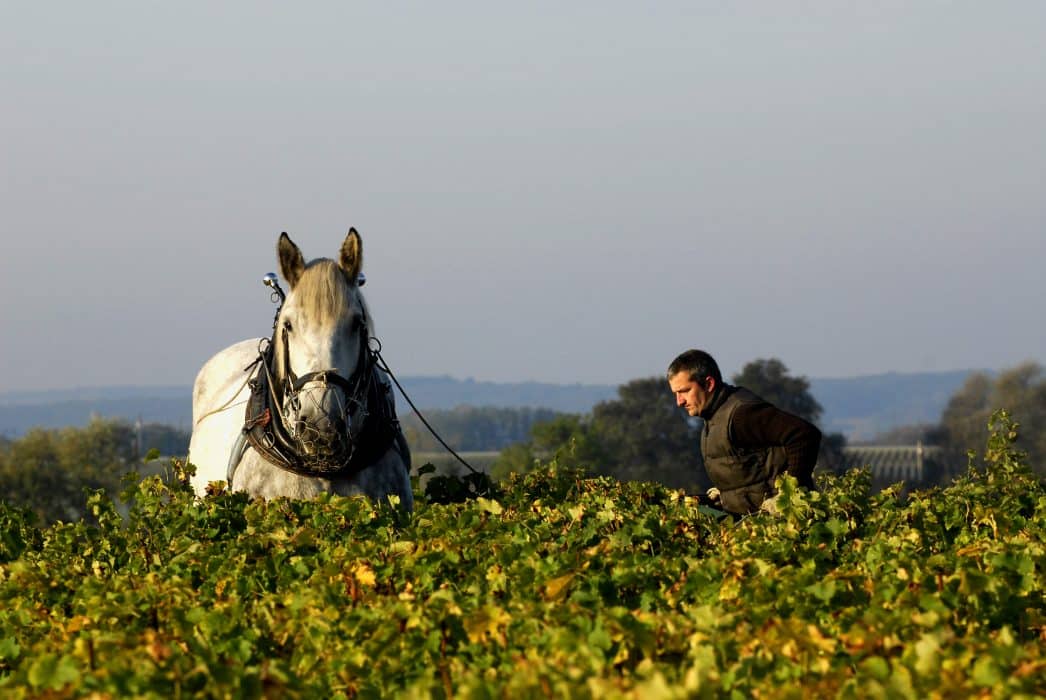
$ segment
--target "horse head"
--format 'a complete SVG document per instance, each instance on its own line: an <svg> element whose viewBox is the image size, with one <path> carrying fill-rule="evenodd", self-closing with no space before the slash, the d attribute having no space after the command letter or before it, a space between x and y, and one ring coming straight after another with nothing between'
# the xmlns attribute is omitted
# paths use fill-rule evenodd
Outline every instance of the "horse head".
<svg viewBox="0 0 1046 700"><path fill-rule="evenodd" d="M278 317L274 335L273 372L283 420L303 456L335 463L346 460L366 416L368 388L372 373L368 350L369 316L359 285L362 265L362 241L353 227L342 244L338 261L321 258L306 263L299 248L286 233L281 234L277 247L280 272L289 288Z"/></svg>

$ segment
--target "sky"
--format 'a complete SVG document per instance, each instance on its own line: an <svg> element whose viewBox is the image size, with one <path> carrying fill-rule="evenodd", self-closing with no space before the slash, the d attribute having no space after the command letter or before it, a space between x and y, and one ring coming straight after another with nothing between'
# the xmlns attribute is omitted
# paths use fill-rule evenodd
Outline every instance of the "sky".
<svg viewBox="0 0 1046 700"><path fill-rule="evenodd" d="M112 385L189 385L206 358L235 341L269 334L274 310L260 277L276 268L275 241L286 230L308 258L335 256L350 225L363 236L367 297L387 359L397 375L444 375L481 380L612 384L661 373L676 354L694 346L715 354L726 375L757 358L778 357L796 374L819 378L974 368L1002 369L1026 360L1046 361L1046 2L588 2L96 2L0 4L0 358L0 392Z"/></svg>

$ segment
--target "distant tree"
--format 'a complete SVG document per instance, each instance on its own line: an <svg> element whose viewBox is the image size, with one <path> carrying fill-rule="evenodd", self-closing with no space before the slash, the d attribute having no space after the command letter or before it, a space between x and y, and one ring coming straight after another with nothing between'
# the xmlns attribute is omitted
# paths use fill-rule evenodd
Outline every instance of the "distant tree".
<svg viewBox="0 0 1046 700"><path fill-rule="evenodd" d="M425 411L425 419L448 444L456 450L471 451L494 451L527 439L534 424L554 419L557 413L549 409L525 407L517 408L460 406L454 409ZM444 448L414 412L402 417L401 421L406 439L412 450L424 452L429 451L440 451Z"/></svg>
<svg viewBox="0 0 1046 700"><path fill-rule="evenodd" d="M125 422L94 419L85 428L66 428L58 431L34 429L21 438L10 442L0 454L0 499L11 504L31 508L44 522L77 520L82 516L85 504L84 489L104 489L114 494L118 492L122 475L135 467L133 428Z"/></svg>
<svg viewBox="0 0 1046 700"><path fill-rule="evenodd" d="M526 473L531 471L539 464L555 459L559 465L567 467L580 467L591 471L608 459L605 447L592 428L590 417L574 414L560 414L551 420L532 425L530 440L513 444L502 450L491 469L491 475L497 479L502 479L510 473Z"/></svg>
<svg viewBox="0 0 1046 700"><path fill-rule="evenodd" d="M656 376L631 381L618 388L619 399L599 403L593 409L592 424L595 434L602 442L608 458L595 470L625 480L656 481L672 487L690 488L709 484L700 455L698 426L678 407L664 377Z"/></svg>
<svg viewBox="0 0 1046 700"><path fill-rule="evenodd" d="M490 469L491 476L496 480L506 479L510 473L526 474L538 467L541 461L536 455L532 442L526 441L510 445L503 449L495 460Z"/></svg>
<svg viewBox="0 0 1046 700"><path fill-rule="evenodd" d="M810 384L805 376L791 376L786 365L777 358L753 360L745 365L739 373L732 376L732 383L746 388L780 409L818 425L824 409L810 392ZM843 450L846 445L846 437L841 433L823 433L818 462L818 470L836 472L843 463Z"/></svg>
<svg viewBox="0 0 1046 700"><path fill-rule="evenodd" d="M944 446L962 453L969 449L977 449L984 441L983 437L992 406L993 384L992 379L986 373L972 373L963 385L949 400L942 414L941 423L941 438Z"/></svg>
<svg viewBox="0 0 1046 700"><path fill-rule="evenodd" d="M181 458L187 455L191 433L172 426L155 423L147 423L141 426L139 450L142 455L153 449L158 450L161 455Z"/></svg>
<svg viewBox="0 0 1046 700"><path fill-rule="evenodd" d="M978 450L984 443L989 417L995 409L1007 409L1020 427L1016 446L1028 453L1030 465L1040 474L1046 475L1046 377L1042 366L1034 362L1027 362L1001 373L994 380L985 373L972 373L963 386L952 396L943 412L939 432L940 443L949 451L951 463L959 465L964 464L963 456L967 450Z"/></svg>
<svg viewBox="0 0 1046 700"><path fill-rule="evenodd" d="M619 399L597 403L590 417L572 415L560 416L554 421L536 424L531 430L531 441L505 449L495 464L493 474L500 479L510 471L529 471L538 463L554 458L561 464L582 467L593 473L613 476L622 480L656 481L672 487L699 488L709 485L701 462L697 429L676 405L663 377L632 380L618 389Z"/></svg>
<svg viewBox="0 0 1046 700"><path fill-rule="evenodd" d="M800 417L812 423L817 424L824 410L810 392L810 383L805 376L791 376L785 364L777 358L753 360L745 365L739 373L732 376L732 383L746 388L782 410Z"/></svg>

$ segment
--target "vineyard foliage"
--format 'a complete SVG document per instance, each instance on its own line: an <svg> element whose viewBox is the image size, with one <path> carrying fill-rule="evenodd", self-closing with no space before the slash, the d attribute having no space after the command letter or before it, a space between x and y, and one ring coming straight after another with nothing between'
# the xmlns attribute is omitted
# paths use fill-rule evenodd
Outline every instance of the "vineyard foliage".
<svg viewBox="0 0 1046 700"><path fill-rule="evenodd" d="M1046 491L1012 446L1017 430L1004 413L993 416L984 469L973 470L948 487L914 492L903 500L897 487L872 495L865 471L829 479L812 494L783 479L778 515L759 514L735 522L661 486L591 477L553 465L501 484L499 493L438 505L419 495L414 514L352 498L257 502L223 491L196 503L179 464L170 486L158 478L129 481L124 495L134 503L125 518L101 492L91 495L89 520L41 527L29 512L0 506L0 695L7 697L524 697L881 697L885 698L1042 696L1046 691Z"/></svg>

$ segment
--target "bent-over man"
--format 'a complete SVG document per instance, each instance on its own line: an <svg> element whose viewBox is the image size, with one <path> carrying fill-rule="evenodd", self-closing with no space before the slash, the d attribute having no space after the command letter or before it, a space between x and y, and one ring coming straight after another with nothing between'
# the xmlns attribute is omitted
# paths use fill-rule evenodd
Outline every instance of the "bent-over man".
<svg viewBox="0 0 1046 700"><path fill-rule="evenodd" d="M692 349L681 354L668 366L667 377L678 406L685 407L690 416L697 416L705 420L700 445L707 472L715 488L708 492L715 502L717 495L724 510L737 516L772 507L775 480L785 472L796 478L800 486L814 488L812 475L820 446L821 431L806 420L777 408L746 389L725 383L715 359L705 351Z"/></svg>

